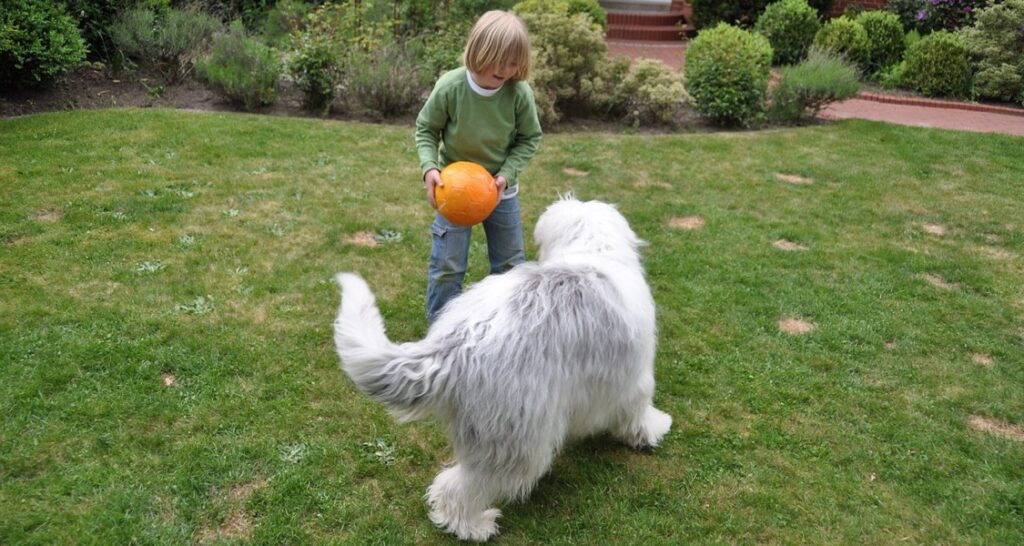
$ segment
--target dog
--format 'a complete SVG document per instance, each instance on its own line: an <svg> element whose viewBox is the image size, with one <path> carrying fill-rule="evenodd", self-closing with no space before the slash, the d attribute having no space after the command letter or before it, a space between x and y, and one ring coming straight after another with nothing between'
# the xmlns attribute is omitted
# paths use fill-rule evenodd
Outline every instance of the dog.
<svg viewBox="0 0 1024 546"><path fill-rule="evenodd" d="M446 425L456 463L440 472L426 491L430 518L437 526L463 540L484 541L498 533L496 501L525 499L566 441L605 432L637 449L657 446L672 425L672 417L652 406L656 336L655 305L643 271L638 248L644 244L614 206L596 201L582 202L570 196L552 203L537 221L534 236L539 249L539 262L519 264L508 272L483 279L446 305L421 341L398 344L389 341L373 295L364 280L351 272L336 275L342 291L340 310L334 323L334 341L344 370L360 390L382 403L401 421L436 418Z"/></svg>

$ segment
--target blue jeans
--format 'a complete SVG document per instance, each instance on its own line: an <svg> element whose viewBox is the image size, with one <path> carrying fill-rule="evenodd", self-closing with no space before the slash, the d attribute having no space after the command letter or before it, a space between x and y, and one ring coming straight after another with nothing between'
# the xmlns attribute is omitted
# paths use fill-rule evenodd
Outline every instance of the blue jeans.
<svg viewBox="0 0 1024 546"><path fill-rule="evenodd" d="M435 214L435 219L431 227L432 243L428 272L428 280L426 300L426 312L428 321L433 322L437 314L449 300L460 294L467 267L472 228L459 226L448 221L439 214ZM482 222L486 235L491 274L500 274L523 262L525 258L522 224L518 196L501 200L492 214Z"/></svg>

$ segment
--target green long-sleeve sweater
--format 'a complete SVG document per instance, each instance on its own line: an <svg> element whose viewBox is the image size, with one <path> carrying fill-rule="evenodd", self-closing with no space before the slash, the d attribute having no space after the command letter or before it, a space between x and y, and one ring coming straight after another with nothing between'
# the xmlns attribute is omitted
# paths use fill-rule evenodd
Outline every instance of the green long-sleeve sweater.
<svg viewBox="0 0 1024 546"><path fill-rule="evenodd" d="M531 87L523 81L505 83L499 91L490 97L480 95L470 88L466 67L447 72L439 79L417 118L415 139L423 175L430 169L439 168L456 161L471 161L481 164L494 176L504 176L507 181L506 195L513 195L517 190L518 176L537 150L542 134Z"/></svg>

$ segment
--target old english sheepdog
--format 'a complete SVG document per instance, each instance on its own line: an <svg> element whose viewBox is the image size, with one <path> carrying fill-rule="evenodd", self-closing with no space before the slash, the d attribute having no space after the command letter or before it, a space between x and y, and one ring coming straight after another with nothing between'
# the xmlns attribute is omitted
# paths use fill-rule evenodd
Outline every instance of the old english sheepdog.
<svg viewBox="0 0 1024 546"><path fill-rule="evenodd" d="M343 369L361 390L387 406L402 421L433 417L446 425L456 461L437 475L426 494L432 522L463 540L485 541L498 531L499 510L492 505L503 500L525 498L566 441L607 431L633 448L655 447L670 428L673 418L652 406L656 337L655 306L642 269L638 248L642 243L616 208L601 202L564 198L552 204L539 219L534 233L541 260L535 263L524 263L503 274L487 277L447 304L422 341L397 344L389 340L370 288L358 275L347 273L336 275L342 290L341 308L334 324L334 339Z"/></svg>

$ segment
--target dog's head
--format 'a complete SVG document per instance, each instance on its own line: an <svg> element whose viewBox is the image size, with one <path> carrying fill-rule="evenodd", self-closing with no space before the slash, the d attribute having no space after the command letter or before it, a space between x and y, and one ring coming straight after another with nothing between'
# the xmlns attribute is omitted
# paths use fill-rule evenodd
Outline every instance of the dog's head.
<svg viewBox="0 0 1024 546"><path fill-rule="evenodd" d="M539 248L540 262L570 254L592 253L639 266L638 248L645 244L632 230L626 220L613 205L597 201L581 202L570 195L555 202L542 214L535 228L534 239Z"/></svg>

